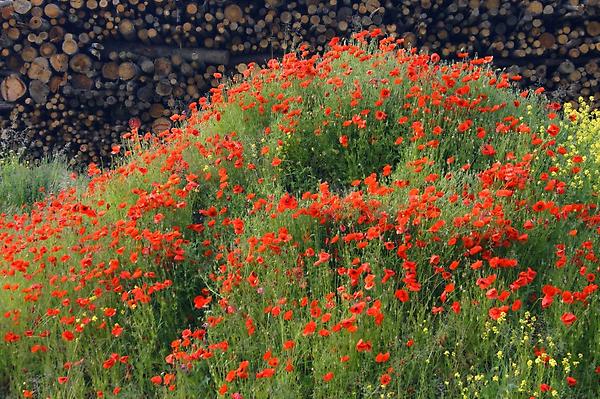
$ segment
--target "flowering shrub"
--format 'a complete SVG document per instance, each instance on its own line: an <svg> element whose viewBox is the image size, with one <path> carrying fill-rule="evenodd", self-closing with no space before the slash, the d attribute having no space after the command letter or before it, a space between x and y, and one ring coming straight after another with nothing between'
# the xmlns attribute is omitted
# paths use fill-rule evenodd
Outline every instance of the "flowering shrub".
<svg viewBox="0 0 600 399"><path fill-rule="evenodd" d="M520 77L492 71L485 57L445 65L437 56L404 49L392 38L377 39L377 31L359 33L350 44L332 39L329 52L317 57L303 48L261 69L251 65L242 84L220 86L189 107L189 115L173 115L181 125L157 137L130 135L120 167L104 172L90 164L87 190L70 189L36 204L28 214L0 219L2 292L0 389L27 397L178 397L283 398L380 397L389 398L596 397L600 370L597 272L600 225L597 194L592 189L576 190L568 182L582 171L563 167L577 155L558 104L548 103L538 93L515 93L510 82Z"/></svg>
<svg viewBox="0 0 600 399"><path fill-rule="evenodd" d="M564 112L569 118L562 124L570 133L567 147L572 155L566 159L566 170L581 169L573 178L570 185L577 190L593 189L597 194L600 189L600 110L591 110L589 105L580 97L578 110L569 103L565 104ZM593 102L593 97L589 99Z"/></svg>

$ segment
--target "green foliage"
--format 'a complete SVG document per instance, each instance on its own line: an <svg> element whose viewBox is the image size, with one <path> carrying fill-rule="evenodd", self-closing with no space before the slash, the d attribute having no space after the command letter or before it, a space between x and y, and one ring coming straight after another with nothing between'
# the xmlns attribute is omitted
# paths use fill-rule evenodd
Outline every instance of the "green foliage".
<svg viewBox="0 0 600 399"><path fill-rule="evenodd" d="M27 208L35 202L44 198L49 194L56 193L70 185L70 172L64 159L57 157L52 159L48 158L34 162L22 162L18 153L10 152L0 158L0 209L4 212L15 212L24 206Z"/></svg>

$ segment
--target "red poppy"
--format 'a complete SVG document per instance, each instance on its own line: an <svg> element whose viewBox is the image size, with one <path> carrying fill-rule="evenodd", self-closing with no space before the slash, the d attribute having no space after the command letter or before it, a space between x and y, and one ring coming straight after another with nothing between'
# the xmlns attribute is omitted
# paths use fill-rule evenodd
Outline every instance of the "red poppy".
<svg viewBox="0 0 600 399"><path fill-rule="evenodd" d="M547 384L543 383L541 384L540 385L540 390L543 392L549 392L552 388Z"/></svg>
<svg viewBox="0 0 600 399"><path fill-rule="evenodd" d="M375 359L376 362L379 363L383 363L388 361L390 357L390 353L388 352L384 353L378 353Z"/></svg>
<svg viewBox="0 0 600 399"><path fill-rule="evenodd" d="M577 318L574 314L566 312L561 316L561 320L565 325L569 326L573 324L577 319Z"/></svg>
<svg viewBox="0 0 600 399"><path fill-rule="evenodd" d="M396 298L402 302L407 302L409 299L409 294L406 290L400 289L398 290L396 290L395 295Z"/></svg>
<svg viewBox="0 0 600 399"><path fill-rule="evenodd" d="M339 137L339 143L344 147L348 147L348 136L344 135L343 135Z"/></svg>
<svg viewBox="0 0 600 399"><path fill-rule="evenodd" d="M123 331L123 328L118 324L114 324L116 325L112 328L111 333L113 336L117 337L121 335Z"/></svg>
<svg viewBox="0 0 600 399"><path fill-rule="evenodd" d="M457 314L460 313L461 307L460 303L458 301L454 301L456 302L453 302L451 307L453 311L453 312Z"/></svg>
<svg viewBox="0 0 600 399"><path fill-rule="evenodd" d="M104 315L107 317L114 317L112 316L116 315L116 309L112 308L106 308L104 311Z"/></svg>
<svg viewBox="0 0 600 399"><path fill-rule="evenodd" d="M362 352L371 351L372 347L372 345L370 341L364 341L363 339L359 339L359 340L356 345L356 347L357 351Z"/></svg>
<svg viewBox="0 0 600 399"><path fill-rule="evenodd" d="M304 336L312 335L315 331L316 329L316 324L315 322L311 320L306 324L304 328L303 335Z"/></svg>
<svg viewBox="0 0 600 399"><path fill-rule="evenodd" d="M388 385L391 381L391 376L388 374L383 374L380 378L380 384L384 386Z"/></svg>
<svg viewBox="0 0 600 399"><path fill-rule="evenodd" d="M290 340L289 340L285 342L284 343L283 347L285 350L289 350L292 349L295 345L294 341Z"/></svg>
<svg viewBox="0 0 600 399"><path fill-rule="evenodd" d="M67 341L72 341L74 338L75 337L72 331L67 330L62 333L62 338Z"/></svg>
<svg viewBox="0 0 600 399"><path fill-rule="evenodd" d="M155 385L160 385L162 382L162 377L158 375L151 377L150 381Z"/></svg>

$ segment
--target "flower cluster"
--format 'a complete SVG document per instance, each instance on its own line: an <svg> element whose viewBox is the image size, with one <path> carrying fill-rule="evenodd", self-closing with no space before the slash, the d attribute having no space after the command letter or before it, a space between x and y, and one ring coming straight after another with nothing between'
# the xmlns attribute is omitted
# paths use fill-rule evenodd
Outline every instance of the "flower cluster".
<svg viewBox="0 0 600 399"><path fill-rule="evenodd" d="M568 118L564 125L571 133L568 137L567 148L572 155L566 161L566 167L571 171L576 170L579 172L573 178L571 182L572 188L581 189L585 186L591 187L596 193L600 191L600 111L591 109L584 99L580 97L579 106L576 110L570 102L565 104L564 111ZM589 101L593 101L592 97Z"/></svg>
<svg viewBox="0 0 600 399"><path fill-rule="evenodd" d="M87 189L70 189L35 204L30 213L0 217L1 335L0 381L7 379L10 391L28 397L193 397L266 398L397 397L595 397L600 373L598 291L600 216L597 196L571 186L560 169L578 156L557 103L549 103L536 92L515 93L510 83L520 77L492 71L487 57L446 64L439 57L404 48L401 40L382 38L377 30L358 33L350 43L333 38L326 53L318 57L303 47L261 68L251 64L242 83L221 85L171 119L179 125L155 137L130 132L122 165L106 173L90 164Z"/></svg>

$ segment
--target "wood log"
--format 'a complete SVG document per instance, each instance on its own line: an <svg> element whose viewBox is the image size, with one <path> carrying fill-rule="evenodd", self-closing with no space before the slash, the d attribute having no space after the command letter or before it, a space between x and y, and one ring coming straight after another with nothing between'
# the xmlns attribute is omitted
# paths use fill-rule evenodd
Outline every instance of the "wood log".
<svg viewBox="0 0 600 399"><path fill-rule="evenodd" d="M115 62L109 62L102 65L102 77L107 80L112 81L117 80L119 77L119 66L120 65Z"/></svg>
<svg viewBox="0 0 600 399"><path fill-rule="evenodd" d="M17 74L12 74L0 81L0 93L5 101L14 102L23 97L26 92L27 88L25 84Z"/></svg>
<svg viewBox="0 0 600 399"><path fill-rule="evenodd" d="M15 12L19 14L23 15L27 13L31 10L32 6L31 2L27 0L13 0L12 2L12 6Z"/></svg>
<svg viewBox="0 0 600 399"><path fill-rule="evenodd" d="M60 7L59 5L51 3L45 5L44 10L44 14L49 18L58 18L63 15L63 11Z"/></svg>
<svg viewBox="0 0 600 399"><path fill-rule="evenodd" d="M91 58L87 55L82 53L79 53L72 56L69 62L69 65L72 70L77 73L86 74L91 71L92 67L92 62Z"/></svg>
<svg viewBox="0 0 600 399"><path fill-rule="evenodd" d="M154 60L153 67L154 75L159 78L165 77L169 75L171 73L172 69L172 65L170 59L163 57L159 57L161 58L157 58Z"/></svg>
<svg viewBox="0 0 600 399"><path fill-rule="evenodd" d="M21 50L21 58L26 62L33 62L35 58L37 58L39 54L37 49L36 48L31 46L27 46Z"/></svg>
<svg viewBox="0 0 600 399"><path fill-rule="evenodd" d="M72 55L78 52L78 45L76 41L71 37L66 37L65 35L65 38L62 44L62 51L68 55Z"/></svg>
<svg viewBox="0 0 600 399"><path fill-rule="evenodd" d="M82 74L72 74L70 79L72 87L76 90L91 90L91 89L93 85L93 80L87 76Z"/></svg>
<svg viewBox="0 0 600 399"><path fill-rule="evenodd" d="M39 80L31 80L29 84L29 95L33 100L36 104L45 104L47 100L50 90L48 86L43 82Z"/></svg>
<svg viewBox="0 0 600 399"><path fill-rule="evenodd" d="M122 36L124 38L127 40L131 40L135 38L136 36L135 26L133 22L131 20L127 19L122 19L119 24L118 28L119 32Z"/></svg>
<svg viewBox="0 0 600 399"><path fill-rule="evenodd" d="M171 123L169 119L165 118L157 118L152 124L152 129L153 133L158 134L165 131L169 130L171 127Z"/></svg>
<svg viewBox="0 0 600 399"><path fill-rule="evenodd" d="M46 83L48 82L52 74L49 62L47 58L41 57L37 57L32 61L28 71L27 76L31 79L36 79Z"/></svg>
<svg viewBox="0 0 600 399"><path fill-rule="evenodd" d="M40 53L40 55L46 58L49 58L57 52L57 48L54 44L49 42L44 42L46 43L41 44L39 49Z"/></svg>
<svg viewBox="0 0 600 399"><path fill-rule="evenodd" d="M63 72L67 71L69 64L69 58L66 54L62 53L57 53L59 54L53 54L50 58L50 64L55 71L58 72Z"/></svg>
<svg viewBox="0 0 600 399"><path fill-rule="evenodd" d="M64 75L56 75L52 76L48 84L49 90L53 93L57 93L61 87L63 87L66 83L68 78L66 74L62 74ZM59 100L62 100L62 97L60 97Z"/></svg>
<svg viewBox="0 0 600 399"><path fill-rule="evenodd" d="M243 16L243 12L241 8L241 7L236 4L229 4L224 10L224 17L228 22L229 23L238 23L242 21Z"/></svg>
<svg viewBox="0 0 600 399"><path fill-rule="evenodd" d="M135 63L131 62L124 62L119 65L118 72L119 78L125 81L127 81L133 79L139 73L139 69L137 65Z"/></svg>

